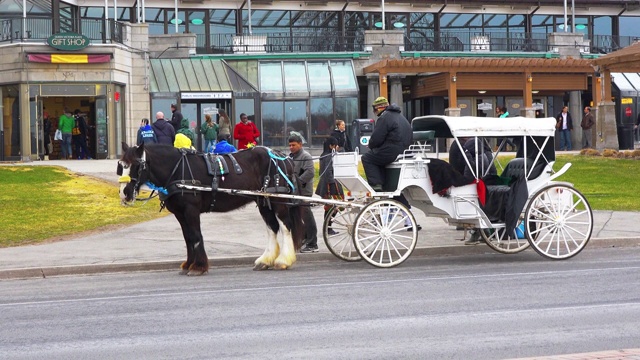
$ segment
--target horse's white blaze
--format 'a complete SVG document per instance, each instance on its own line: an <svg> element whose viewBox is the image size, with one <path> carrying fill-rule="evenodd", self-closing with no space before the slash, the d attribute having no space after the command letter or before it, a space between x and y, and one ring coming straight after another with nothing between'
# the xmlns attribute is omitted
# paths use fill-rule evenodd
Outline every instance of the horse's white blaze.
<svg viewBox="0 0 640 360"><path fill-rule="evenodd" d="M281 231L283 234L283 242L281 245L281 250L279 255L275 262L277 264L282 264L288 267L292 266L296 261L296 252L293 243L292 232L288 229L279 221L281 226L280 227Z"/></svg>
<svg viewBox="0 0 640 360"><path fill-rule="evenodd" d="M273 232L268 226L267 228L268 236L268 240L266 248L262 256L259 257L255 262L256 265L260 264L264 264L270 267L274 266L274 263L280 252L280 248L278 242L278 234Z"/></svg>
<svg viewBox="0 0 640 360"><path fill-rule="evenodd" d="M124 194L124 190L126 186L129 183L120 183L120 187L119 194L122 201L122 202L126 201L126 195ZM130 177L130 168L123 168L122 174L121 177Z"/></svg>

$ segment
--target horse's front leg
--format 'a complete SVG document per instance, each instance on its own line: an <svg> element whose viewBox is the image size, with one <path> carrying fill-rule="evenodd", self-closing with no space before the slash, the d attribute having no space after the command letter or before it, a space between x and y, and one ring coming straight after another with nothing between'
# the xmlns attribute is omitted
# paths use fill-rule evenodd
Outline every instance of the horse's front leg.
<svg viewBox="0 0 640 360"><path fill-rule="evenodd" d="M204 243L201 231L200 212L194 209L190 210L188 209L180 216L176 215L181 225L181 226L187 249L187 259L181 266L181 274L185 274L190 276L201 275L208 272L209 266L208 261L208 257L205 250Z"/></svg>
<svg viewBox="0 0 640 360"><path fill-rule="evenodd" d="M296 261L296 253L293 242L292 234L290 230L287 226L283 225L280 228L283 234L283 236L280 253L276 259L274 265L274 269L278 269L285 270L291 267Z"/></svg>

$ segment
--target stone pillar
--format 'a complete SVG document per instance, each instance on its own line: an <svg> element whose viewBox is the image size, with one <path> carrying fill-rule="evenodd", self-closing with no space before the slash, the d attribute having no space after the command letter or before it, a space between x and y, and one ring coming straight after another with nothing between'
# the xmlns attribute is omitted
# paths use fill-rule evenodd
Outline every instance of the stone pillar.
<svg viewBox="0 0 640 360"><path fill-rule="evenodd" d="M549 34L548 39L549 47L551 51L559 54L561 58L580 58L582 53L588 53L590 46L590 40L584 38L583 34L579 33L558 32Z"/></svg>
<svg viewBox="0 0 640 360"><path fill-rule="evenodd" d="M19 86L19 95L16 101L19 101L20 143L20 155L21 161L28 162L36 159L31 157L31 121L29 88L27 83L21 83Z"/></svg>
<svg viewBox="0 0 640 360"><path fill-rule="evenodd" d="M619 145L617 133L617 128L615 120L615 103L610 101L602 101L598 106L596 120L596 126L594 131L597 133L596 140L594 144L595 148L600 151L607 149L612 149L619 150Z"/></svg>
<svg viewBox="0 0 640 360"><path fill-rule="evenodd" d="M390 86L389 103L391 104L395 103L401 108L403 108L402 80L404 76L393 75L395 76L390 76Z"/></svg>
<svg viewBox="0 0 640 360"><path fill-rule="evenodd" d="M582 129L580 126L581 121L584 114L581 99L581 91L571 91L570 93L569 112L571 113L573 121L573 129L571 133L572 150L577 150L581 149L582 139Z"/></svg>
<svg viewBox="0 0 640 360"><path fill-rule="evenodd" d="M151 106L149 94L149 79L151 72L148 53L140 53L138 54L131 54L131 66L132 68L129 86L124 90L127 91L127 105L126 109L129 121L126 121L128 144L135 144L138 131L141 118L149 118L152 123L155 119L154 114L151 114ZM135 23L130 25L130 38L131 46L137 49L148 51L149 45L148 24L144 23Z"/></svg>
<svg viewBox="0 0 640 360"><path fill-rule="evenodd" d="M535 113L536 109L532 107L527 108L521 109L521 114L519 115L525 117L530 118L535 118Z"/></svg>
<svg viewBox="0 0 640 360"><path fill-rule="evenodd" d="M460 117L461 113L461 109L459 108L452 108L450 107L445 109L445 115L448 116L456 117Z"/></svg>
<svg viewBox="0 0 640 360"><path fill-rule="evenodd" d="M379 87L378 76L367 76L367 117L371 119L375 119L375 115L373 111L372 107L374 100L378 97L379 91Z"/></svg>

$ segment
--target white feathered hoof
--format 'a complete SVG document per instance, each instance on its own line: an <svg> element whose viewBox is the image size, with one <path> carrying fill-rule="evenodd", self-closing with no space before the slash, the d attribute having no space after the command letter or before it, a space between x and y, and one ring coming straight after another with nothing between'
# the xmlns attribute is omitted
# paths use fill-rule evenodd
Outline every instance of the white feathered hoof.
<svg viewBox="0 0 640 360"><path fill-rule="evenodd" d="M253 269L255 271L260 271L269 270L269 265L262 263L256 263Z"/></svg>

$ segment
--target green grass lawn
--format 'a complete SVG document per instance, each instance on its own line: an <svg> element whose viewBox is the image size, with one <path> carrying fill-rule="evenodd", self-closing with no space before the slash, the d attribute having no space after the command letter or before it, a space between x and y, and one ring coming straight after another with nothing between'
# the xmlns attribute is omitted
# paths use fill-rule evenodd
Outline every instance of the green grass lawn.
<svg viewBox="0 0 640 360"><path fill-rule="evenodd" d="M160 217L166 216L168 212L159 213L159 204L157 197L145 206L127 207L120 205L117 185L90 177L72 173L63 168L39 166L24 166L14 167L0 166L0 230L0 247L14 246L40 242L44 240L64 237L76 233L93 230L109 226L132 224Z"/></svg>

